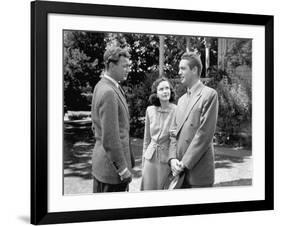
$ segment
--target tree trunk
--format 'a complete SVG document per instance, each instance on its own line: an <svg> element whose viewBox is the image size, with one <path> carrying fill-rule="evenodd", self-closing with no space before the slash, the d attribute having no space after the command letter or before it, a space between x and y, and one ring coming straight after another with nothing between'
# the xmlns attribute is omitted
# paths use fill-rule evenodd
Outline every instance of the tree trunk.
<svg viewBox="0 0 281 226"><path fill-rule="evenodd" d="M190 52L190 37L186 37L186 52Z"/></svg>
<svg viewBox="0 0 281 226"><path fill-rule="evenodd" d="M225 58L227 47L226 39L224 38L218 38L218 61L217 66L218 64L218 69L225 70Z"/></svg>
<svg viewBox="0 0 281 226"><path fill-rule="evenodd" d="M163 74L164 70L164 36L161 36L160 34L159 39L159 43L160 41L159 46L159 77L162 77L164 73Z"/></svg>
<svg viewBox="0 0 281 226"><path fill-rule="evenodd" d="M211 45L210 40L209 38L204 39L206 40L205 49L205 77L209 76L208 75L208 71L207 73L209 66L210 68L210 49Z"/></svg>

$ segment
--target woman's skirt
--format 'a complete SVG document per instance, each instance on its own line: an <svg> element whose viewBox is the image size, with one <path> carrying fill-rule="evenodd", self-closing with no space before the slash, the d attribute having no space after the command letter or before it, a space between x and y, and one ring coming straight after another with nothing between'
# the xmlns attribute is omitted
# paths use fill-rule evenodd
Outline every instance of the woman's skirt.
<svg viewBox="0 0 281 226"><path fill-rule="evenodd" d="M144 159L144 161L142 173L141 190L160 190L164 189L164 184L171 170L169 165L166 163L160 162L160 161L157 157L156 153L155 152L153 156L149 161L148 159Z"/></svg>

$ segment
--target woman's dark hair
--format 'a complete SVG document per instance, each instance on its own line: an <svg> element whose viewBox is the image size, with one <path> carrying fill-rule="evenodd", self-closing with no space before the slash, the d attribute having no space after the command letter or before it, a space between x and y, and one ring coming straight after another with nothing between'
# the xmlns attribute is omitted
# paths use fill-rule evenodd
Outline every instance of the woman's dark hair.
<svg viewBox="0 0 281 226"><path fill-rule="evenodd" d="M154 81L151 88L151 95L149 96L149 100L150 104L154 105L155 106L161 106L159 98L157 96L157 88L160 83L164 81L167 81L169 83L170 89L170 97L169 102L174 102L175 100L175 92L171 83L166 77L161 77Z"/></svg>

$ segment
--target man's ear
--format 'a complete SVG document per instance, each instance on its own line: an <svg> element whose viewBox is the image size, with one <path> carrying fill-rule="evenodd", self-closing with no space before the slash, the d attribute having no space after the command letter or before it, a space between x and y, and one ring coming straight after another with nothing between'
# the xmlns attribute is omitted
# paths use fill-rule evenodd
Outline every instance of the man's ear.
<svg viewBox="0 0 281 226"><path fill-rule="evenodd" d="M108 67L108 69L111 69L113 65L113 62L109 62Z"/></svg>
<svg viewBox="0 0 281 226"><path fill-rule="evenodd" d="M115 64L113 63L115 62L110 62L108 65L108 69L110 72L113 68Z"/></svg>
<svg viewBox="0 0 281 226"><path fill-rule="evenodd" d="M198 67L196 66L195 65L192 69L192 71L194 74L198 74Z"/></svg>

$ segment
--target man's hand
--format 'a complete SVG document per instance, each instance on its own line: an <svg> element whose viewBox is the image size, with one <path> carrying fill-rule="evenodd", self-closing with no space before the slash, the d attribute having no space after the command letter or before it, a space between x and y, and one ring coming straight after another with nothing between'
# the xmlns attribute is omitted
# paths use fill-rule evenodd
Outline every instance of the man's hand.
<svg viewBox="0 0 281 226"><path fill-rule="evenodd" d="M181 162L177 159L172 159L170 162L172 172L173 176L175 176L179 174L183 171L184 167L183 163Z"/></svg>
<svg viewBox="0 0 281 226"><path fill-rule="evenodd" d="M126 183L129 184L132 180L132 175L130 171L126 168L124 171L119 174L121 179L122 183Z"/></svg>

